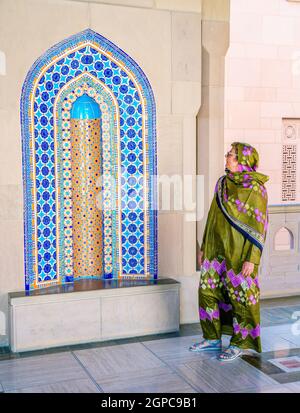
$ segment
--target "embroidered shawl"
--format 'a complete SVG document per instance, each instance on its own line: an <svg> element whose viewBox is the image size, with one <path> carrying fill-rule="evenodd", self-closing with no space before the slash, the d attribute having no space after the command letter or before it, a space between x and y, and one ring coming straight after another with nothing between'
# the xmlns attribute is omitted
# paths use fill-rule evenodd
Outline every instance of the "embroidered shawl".
<svg viewBox="0 0 300 413"><path fill-rule="evenodd" d="M238 161L238 172L231 172L226 168L226 174L220 177L215 187L217 205L221 210L228 222L262 251L264 244L268 223L268 198L267 191L264 184L268 181L269 176L257 172L259 157L258 153L254 147L246 143L234 142L232 145L236 150Z"/></svg>

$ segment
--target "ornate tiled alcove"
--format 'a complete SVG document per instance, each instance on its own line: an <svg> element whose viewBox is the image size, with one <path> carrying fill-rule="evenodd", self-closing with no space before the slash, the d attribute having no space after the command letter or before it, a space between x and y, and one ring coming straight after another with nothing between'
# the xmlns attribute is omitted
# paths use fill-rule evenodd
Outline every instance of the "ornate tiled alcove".
<svg viewBox="0 0 300 413"><path fill-rule="evenodd" d="M26 290L71 283L75 280L95 278L108 279L157 279L157 271L156 145L155 102L150 84L140 67L124 52L105 38L88 29L52 47L34 63L24 82L21 99L21 116L23 155L25 254L25 280Z"/></svg>
<svg viewBox="0 0 300 413"><path fill-rule="evenodd" d="M13 351L19 351L164 332L179 331L179 281L157 277L156 139L155 104L151 86L140 68L128 55L102 36L88 29L55 45L36 61L27 76L23 87L21 101L21 115L23 154L25 252L25 292L9 293L9 318L10 346Z"/></svg>

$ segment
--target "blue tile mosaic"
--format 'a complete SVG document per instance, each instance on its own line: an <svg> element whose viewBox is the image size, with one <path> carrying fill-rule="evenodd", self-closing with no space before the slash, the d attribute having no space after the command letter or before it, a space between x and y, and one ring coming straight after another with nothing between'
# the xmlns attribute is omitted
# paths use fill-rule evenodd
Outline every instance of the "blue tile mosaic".
<svg viewBox="0 0 300 413"><path fill-rule="evenodd" d="M115 45L94 31L88 29L59 43L51 48L34 63L24 82L21 99L21 117L23 160L25 257L25 286L27 290L73 281L72 264L72 207L67 205L67 200L71 200L70 169L68 162L72 162L69 149L70 113L73 102L84 93L96 99L101 114L103 169L99 173L109 172L119 183L116 189L106 190L107 201L118 207L105 215L103 230L106 244L100 247L106 261L106 268L102 278L157 278L157 197L156 180L157 170L155 102L149 81L137 63ZM112 238L109 244L109 232Z"/></svg>

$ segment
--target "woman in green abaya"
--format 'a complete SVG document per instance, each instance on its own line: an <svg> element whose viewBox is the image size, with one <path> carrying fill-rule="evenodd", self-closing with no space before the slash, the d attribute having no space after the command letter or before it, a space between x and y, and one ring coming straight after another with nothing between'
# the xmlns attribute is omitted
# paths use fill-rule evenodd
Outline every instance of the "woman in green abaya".
<svg viewBox="0 0 300 413"><path fill-rule="evenodd" d="M267 191L264 185L269 177L257 171L259 156L255 148L245 143L235 142L231 145L231 149L226 155L226 174L220 177L217 181L204 232L202 244L198 256L198 261L200 265L199 300L199 316L204 340L191 346L190 351L221 350L221 333L231 335L230 345L217 356L220 361L231 361L243 354L243 349L251 349L261 353L260 322L260 315L258 271L268 225L268 200Z"/></svg>

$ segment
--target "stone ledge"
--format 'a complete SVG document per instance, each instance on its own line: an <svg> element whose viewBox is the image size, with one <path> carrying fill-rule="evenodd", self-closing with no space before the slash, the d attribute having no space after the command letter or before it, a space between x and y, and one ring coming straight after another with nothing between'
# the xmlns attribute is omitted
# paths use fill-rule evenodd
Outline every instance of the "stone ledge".
<svg viewBox="0 0 300 413"><path fill-rule="evenodd" d="M300 204L272 204L274 205L269 205L268 208L270 214L275 214L292 213L296 213L300 212Z"/></svg>
<svg viewBox="0 0 300 413"><path fill-rule="evenodd" d="M180 313L179 282L169 278L162 278L158 280L130 280L114 282L103 280L78 281L69 286L61 286L30 292L21 292L9 293L9 311L10 347L13 352L19 352L68 345L153 334L179 331Z"/></svg>

